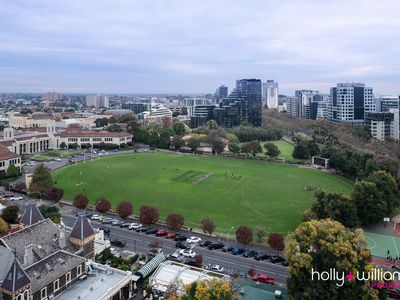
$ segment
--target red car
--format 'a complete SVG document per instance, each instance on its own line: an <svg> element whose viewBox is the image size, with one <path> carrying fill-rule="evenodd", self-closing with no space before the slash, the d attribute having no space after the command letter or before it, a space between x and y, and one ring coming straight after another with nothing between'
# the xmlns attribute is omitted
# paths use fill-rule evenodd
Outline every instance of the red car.
<svg viewBox="0 0 400 300"><path fill-rule="evenodd" d="M161 229L157 231L155 235L159 237L164 236L166 236L168 232L162 229Z"/></svg>
<svg viewBox="0 0 400 300"><path fill-rule="evenodd" d="M265 283L273 285L275 284L275 279L268 276L265 274L260 274L258 275L254 275L252 278L252 280L258 282Z"/></svg>
<svg viewBox="0 0 400 300"><path fill-rule="evenodd" d="M175 238L176 234L177 233L171 232L167 232L167 234L165 235L167 239L171 239Z"/></svg>

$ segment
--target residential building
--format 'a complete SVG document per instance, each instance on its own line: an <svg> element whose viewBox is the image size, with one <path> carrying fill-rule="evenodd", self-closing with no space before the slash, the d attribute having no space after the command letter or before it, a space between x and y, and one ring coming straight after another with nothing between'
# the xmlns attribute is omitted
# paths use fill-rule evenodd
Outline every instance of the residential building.
<svg viewBox="0 0 400 300"><path fill-rule="evenodd" d="M86 97L86 106L89 107L93 107L98 108L102 107L109 108L109 100L108 96L102 95L89 95L87 96Z"/></svg>
<svg viewBox="0 0 400 300"><path fill-rule="evenodd" d="M399 106L400 96L381 96L376 99L376 107L378 112L390 112L388 111L392 108L399 108Z"/></svg>
<svg viewBox="0 0 400 300"><path fill-rule="evenodd" d="M300 116L300 109L299 109L301 101L300 100L298 97L288 97L286 98L287 104L287 113L293 118L299 118Z"/></svg>
<svg viewBox="0 0 400 300"><path fill-rule="evenodd" d="M23 128L41 127L54 126L55 122L53 115L44 113L37 113L28 115L24 115L19 113L10 112L8 115L9 121L9 127L16 128L16 129Z"/></svg>
<svg viewBox="0 0 400 300"><path fill-rule="evenodd" d="M44 94L43 93L42 100L42 105L43 103L45 107L51 106L49 105L51 104L60 100L61 100L61 95L59 94L54 91L52 92L48 92Z"/></svg>
<svg viewBox="0 0 400 300"><path fill-rule="evenodd" d="M330 89L330 95L328 105L328 118L329 122L334 123L363 124L365 116L367 112L375 112L375 102L372 87L367 87L362 83L338 83L337 86Z"/></svg>
<svg viewBox="0 0 400 300"><path fill-rule="evenodd" d="M390 107L389 112L393 114L393 119L392 134L392 138L396 140L400 140L400 109L398 108L391 108Z"/></svg>
<svg viewBox="0 0 400 300"><path fill-rule="evenodd" d="M148 110L150 107L150 103L143 103L125 102L127 103L123 103L122 106L123 109L128 109L134 112L134 114L138 114Z"/></svg>
<svg viewBox="0 0 400 300"><path fill-rule="evenodd" d="M372 136L377 139L382 141L388 138L393 137L394 113L388 112L367 112L365 118L365 125L369 130Z"/></svg>
<svg viewBox="0 0 400 300"><path fill-rule="evenodd" d="M172 118L172 111L166 107L162 104L151 104L150 109L146 111L142 112L137 115L139 121L141 121L144 123L150 123L152 122L161 123L164 117Z"/></svg>
<svg viewBox="0 0 400 300"><path fill-rule="evenodd" d="M119 147L123 147L132 141L132 135L126 132L117 132L99 131L77 130L68 130L58 134L59 138L58 148L63 142L68 147L89 148L95 147L102 143L111 145L115 145Z"/></svg>
<svg viewBox="0 0 400 300"><path fill-rule="evenodd" d="M194 106L193 113L190 119L190 122L191 128L197 128L206 124L206 122L212 119L213 119L213 112L216 106L212 105L200 105L198 106Z"/></svg>
<svg viewBox="0 0 400 300"><path fill-rule="evenodd" d="M228 96L228 87L224 85L222 85L218 87L217 92L217 99L220 100Z"/></svg>
<svg viewBox="0 0 400 300"><path fill-rule="evenodd" d="M309 119L313 120L320 119L326 119L328 114L328 109L327 111L329 95L321 94L320 95L319 93L314 95L312 99L310 99L309 106Z"/></svg>
<svg viewBox="0 0 400 300"><path fill-rule="evenodd" d="M297 105L298 103L298 115L297 117L306 119L310 119L310 110L311 104L314 100L314 96L319 94L319 92L318 91L310 90L296 90L295 93L295 97L299 98L298 99Z"/></svg>
<svg viewBox="0 0 400 300"><path fill-rule="evenodd" d="M266 107L271 108L275 109L278 108L278 101L279 87L278 83L273 80L267 80L267 82L263 83L263 104L268 106Z"/></svg>

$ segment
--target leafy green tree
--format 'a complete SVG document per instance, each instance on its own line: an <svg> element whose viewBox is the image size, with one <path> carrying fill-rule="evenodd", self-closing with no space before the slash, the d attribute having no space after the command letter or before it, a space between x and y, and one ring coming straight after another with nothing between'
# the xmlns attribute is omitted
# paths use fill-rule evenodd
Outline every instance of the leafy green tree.
<svg viewBox="0 0 400 300"><path fill-rule="evenodd" d="M218 128L218 125L215 120L209 120L208 122L207 120L206 127L210 130L214 130Z"/></svg>
<svg viewBox="0 0 400 300"><path fill-rule="evenodd" d="M183 136L185 133L185 126L182 122L178 121L174 121L172 125L172 127L176 135L181 136Z"/></svg>
<svg viewBox="0 0 400 300"><path fill-rule="evenodd" d="M322 191L318 191L315 193L316 201L312 206L312 210L315 214L317 219L321 219L330 218L337 221L341 223L345 226L351 228L355 228L358 224L357 210L353 200L349 197L341 194Z"/></svg>
<svg viewBox="0 0 400 300"><path fill-rule="evenodd" d="M47 218L51 219L54 223L60 223L61 219L61 216L59 211L59 207L55 205L41 205L40 207L39 205L39 210L44 218L46 219Z"/></svg>
<svg viewBox="0 0 400 300"><path fill-rule="evenodd" d="M171 141L171 146L174 147L175 150L179 150L184 144L184 141L183 141L181 136L177 135L173 136L173 137Z"/></svg>
<svg viewBox="0 0 400 300"><path fill-rule="evenodd" d="M320 150L319 146L315 140L311 140L307 142L307 145L310 156L315 156L320 154Z"/></svg>
<svg viewBox="0 0 400 300"><path fill-rule="evenodd" d="M200 140L196 138L191 137L187 142L187 145L190 149L191 147L192 152L195 152L200 145Z"/></svg>
<svg viewBox="0 0 400 300"><path fill-rule="evenodd" d="M160 133L158 141L157 147L163 149L169 149L171 144L171 136L173 135L173 131L172 128L167 128L163 130Z"/></svg>
<svg viewBox="0 0 400 300"><path fill-rule="evenodd" d="M2 210L1 218L5 221L10 224L14 224L17 223L18 218L18 214L19 210L18 206L12 205L13 206L8 206Z"/></svg>
<svg viewBox="0 0 400 300"><path fill-rule="evenodd" d="M264 147L266 150L266 155L272 158L277 157L280 153L280 151L277 145L276 145L273 143L269 142L265 144Z"/></svg>
<svg viewBox="0 0 400 300"><path fill-rule="evenodd" d="M240 153L240 147L238 143L230 143L228 146L228 150L233 153L236 154Z"/></svg>
<svg viewBox="0 0 400 300"><path fill-rule="evenodd" d="M4 233L8 231L8 225L6 221L4 219L0 218L0 234Z"/></svg>
<svg viewBox="0 0 400 300"><path fill-rule="evenodd" d="M375 183L376 186L380 195L380 199L386 202L387 209L386 214L388 217L400 204L400 200L397 185L395 180L391 174L385 171L378 171L371 174L367 179L367 181Z"/></svg>
<svg viewBox="0 0 400 300"><path fill-rule="evenodd" d="M61 142L59 146L60 146L61 149L63 149L67 148L67 146L65 142Z"/></svg>
<svg viewBox="0 0 400 300"><path fill-rule="evenodd" d="M343 286L337 287L337 281L333 280L324 281L317 278L315 272L324 272L329 271L332 267L337 272L347 274L358 271L361 272L370 270L371 266L368 261L370 255L362 229L351 230L346 228L338 222L328 219L322 220L314 220L300 224L294 232L289 234L286 241L285 256L288 260L289 266L289 275L287 283L289 295L289 299L382 299L379 294L385 289L372 289L371 282L358 280L352 280L350 281L345 278Z"/></svg>
<svg viewBox="0 0 400 300"><path fill-rule="evenodd" d="M262 148L260 142L258 141L252 141L250 142L244 143L241 147L241 151L248 154L250 153L255 157L257 154L258 153L262 152Z"/></svg>
<svg viewBox="0 0 400 300"><path fill-rule="evenodd" d="M15 178L19 176L19 169L14 165L10 165L7 169L6 175L11 178Z"/></svg>
<svg viewBox="0 0 400 300"><path fill-rule="evenodd" d="M375 183L362 180L354 185L353 191L351 195L357 210L358 220L364 225L368 225L376 223L383 220L384 217L386 217L387 208L387 204L383 198L381 198L381 194L378 189Z"/></svg>
<svg viewBox="0 0 400 300"><path fill-rule="evenodd" d="M132 121L134 121L137 119L131 114L125 114L121 115L118 119L118 122L123 123L128 123Z"/></svg>
<svg viewBox="0 0 400 300"><path fill-rule="evenodd" d="M54 181L50 172L49 169L42 164L39 164L35 169L33 174L31 183L29 187L29 191L34 194L39 194L42 198L42 195L47 195L47 194L53 186L54 185Z"/></svg>
<svg viewBox="0 0 400 300"><path fill-rule="evenodd" d="M116 124L113 124L107 127L107 131L112 132L122 132L123 130L120 126Z"/></svg>
<svg viewBox="0 0 400 300"><path fill-rule="evenodd" d="M294 147L293 154L292 154L295 159L306 159L310 158L310 153L308 148L306 144L302 143L299 143Z"/></svg>
<svg viewBox="0 0 400 300"><path fill-rule="evenodd" d="M222 128L219 128L215 129L211 129L205 140L205 142L209 144L211 147L214 153L218 154L224 151L226 145L227 133Z"/></svg>

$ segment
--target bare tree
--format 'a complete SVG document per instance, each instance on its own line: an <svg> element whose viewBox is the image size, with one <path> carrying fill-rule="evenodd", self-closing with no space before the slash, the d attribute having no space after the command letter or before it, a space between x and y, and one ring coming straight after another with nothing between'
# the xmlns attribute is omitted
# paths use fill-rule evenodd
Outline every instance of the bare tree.
<svg viewBox="0 0 400 300"><path fill-rule="evenodd" d="M207 218L208 219L203 219L201 222L203 228L203 232L206 233L207 233L211 236L215 229L215 225L214 225L213 221Z"/></svg>
<svg viewBox="0 0 400 300"><path fill-rule="evenodd" d="M245 245L246 245L250 244L253 240L253 234L252 230L249 227L242 225L236 230L236 239L241 243Z"/></svg>

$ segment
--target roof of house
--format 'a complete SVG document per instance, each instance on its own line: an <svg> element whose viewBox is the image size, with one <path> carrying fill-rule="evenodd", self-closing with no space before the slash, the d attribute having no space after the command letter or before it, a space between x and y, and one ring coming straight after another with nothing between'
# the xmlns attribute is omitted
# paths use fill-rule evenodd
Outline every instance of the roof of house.
<svg viewBox="0 0 400 300"><path fill-rule="evenodd" d="M0 146L0 160L6 160L20 157L20 156L8 150L5 146L1 145Z"/></svg>
<svg viewBox="0 0 400 300"><path fill-rule="evenodd" d="M83 240L90 236L94 235L94 231L89 221L86 217L78 217L75 223L71 232L70 237L76 238L80 240Z"/></svg>
<svg viewBox="0 0 400 300"><path fill-rule="evenodd" d="M98 131L88 131L81 130L77 131L66 131L61 133L60 136L63 137L114 137L116 138L121 137L131 137L132 135L126 132L118 132Z"/></svg>
<svg viewBox="0 0 400 300"><path fill-rule="evenodd" d="M25 270L31 280L32 284L32 290L33 294L37 290L42 288L79 265L85 262L85 258L75 255L71 254L65 251L60 250L41 260L30 266ZM82 273L85 271L82 269Z"/></svg>
<svg viewBox="0 0 400 300"><path fill-rule="evenodd" d="M15 251L15 255L23 267L27 267L24 263L25 246L28 244L32 244L34 258L33 263L37 262L61 249L59 245L59 241L60 229L49 219L45 219L22 229L14 233L8 235L0 239L6 247ZM80 249L67 240L66 243L66 248L62 249L71 253L77 253Z"/></svg>
<svg viewBox="0 0 400 300"><path fill-rule="evenodd" d="M20 223L30 226L43 220L45 219L43 217L39 210L35 204L33 204L28 206L27 206L20 220Z"/></svg>
<svg viewBox="0 0 400 300"><path fill-rule="evenodd" d="M40 114L34 114L30 115L31 118L35 120L49 119L53 119L55 118L51 115L53 114L42 113L38 113Z"/></svg>
<svg viewBox="0 0 400 300"><path fill-rule="evenodd" d="M13 292L24 286L30 282L30 280L26 273L20 265L10 250L5 247L0 246L0 287L9 291Z"/></svg>

